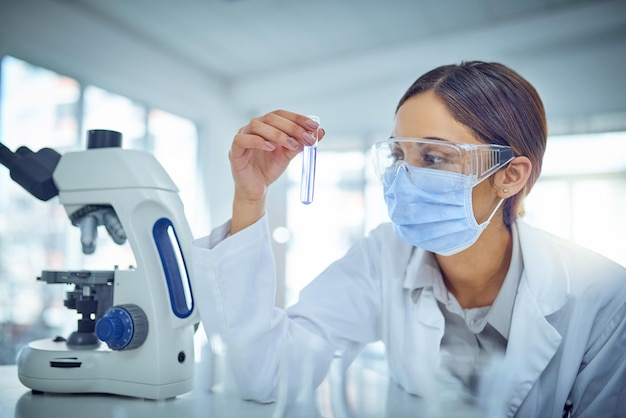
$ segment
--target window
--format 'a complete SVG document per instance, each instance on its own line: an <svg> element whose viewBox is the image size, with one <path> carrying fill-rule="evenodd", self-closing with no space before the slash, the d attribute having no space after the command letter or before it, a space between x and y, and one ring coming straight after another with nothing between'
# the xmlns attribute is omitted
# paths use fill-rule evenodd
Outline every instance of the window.
<svg viewBox="0 0 626 418"><path fill-rule="evenodd" d="M623 214L626 213L626 132L592 134L551 137L548 141L541 177L526 200L526 221L532 224L598 252L626 266L626 252L624 251L626 227L626 219Z"/></svg>
<svg viewBox="0 0 626 418"><path fill-rule="evenodd" d="M40 202L11 180L6 169L1 166L0 185L0 363L14 363L17 351L25 342L63 331L66 315L62 302L65 289L61 286L44 286L35 280L43 269L62 269L65 259L67 217L62 207L49 202ZM6 146L15 151L20 145L27 145L34 150L52 146L61 152L74 148L78 135L78 125L77 112L80 94L79 84L74 80L31 65L11 57L5 57L2 61L0 139Z"/></svg>
<svg viewBox="0 0 626 418"><path fill-rule="evenodd" d="M284 241L286 242L285 293L285 302L287 306L296 302L300 290L334 261L345 254L353 243L381 222L388 219L385 205L382 196L382 187L374 176L370 161L369 150L325 150L321 146L318 151L314 202L307 206L300 202L301 159L297 157L291 162L287 172L288 181L286 202L287 206L286 232Z"/></svg>
<svg viewBox="0 0 626 418"><path fill-rule="evenodd" d="M123 147L151 151L164 167L180 190L182 201L192 203L198 188L197 161L197 131L193 122L158 109L151 109L124 96L90 85L82 85L76 80L30 64L10 56L2 58L0 69L0 142L14 151L23 144L35 152L47 146L61 153L85 149L86 144L86 131L90 129L108 129L121 131L123 135ZM13 181L5 167L0 167L0 364L14 364L19 349L31 340L58 335L66 336L76 328L77 311L67 309L63 304L67 288L62 285L47 285L36 280L43 270L111 270L115 264L122 266L135 265L133 254L128 243L118 247L103 231L99 233L96 253L92 256L84 256L80 250L80 231L71 225L65 211L56 198L46 202L38 201Z"/></svg>
<svg viewBox="0 0 626 418"><path fill-rule="evenodd" d="M307 206L300 202L300 185L301 165L299 157L293 160L288 169L289 185L287 191L287 228L292 231L287 251L286 272L287 281L285 300L287 305L296 301L298 292L328 265L344 253L355 240L363 234L364 218L364 178L365 158L362 152L343 152L323 151L318 149L314 202Z"/></svg>
<svg viewBox="0 0 626 418"><path fill-rule="evenodd" d="M86 86L84 94L84 109L83 132L93 129L104 129L118 131L123 134L123 147L133 149L149 149L146 139L146 109L140 104L120 95L112 93L94 86ZM81 139L84 149L86 136L84 134Z"/></svg>
<svg viewBox="0 0 626 418"><path fill-rule="evenodd" d="M153 109L148 114L148 136L150 144L148 148L156 157L180 190L180 196L185 205L186 216L190 219L195 219L204 215L198 211L203 208L203 202L197 201L203 194L200 189L197 154L198 144L197 129L195 124L189 120L158 109Z"/></svg>

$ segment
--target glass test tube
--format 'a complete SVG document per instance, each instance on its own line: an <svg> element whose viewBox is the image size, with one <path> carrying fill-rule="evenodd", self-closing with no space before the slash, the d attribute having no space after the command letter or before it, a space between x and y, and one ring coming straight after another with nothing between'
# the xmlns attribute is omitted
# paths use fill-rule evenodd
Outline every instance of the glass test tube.
<svg viewBox="0 0 626 418"><path fill-rule="evenodd" d="M317 129L311 133L315 139L315 143L309 146L304 146L302 154L303 156L301 181L300 198L302 203L309 204L313 201L315 177L318 133L318 129ZM320 117L313 115L306 116L319 124L320 122Z"/></svg>

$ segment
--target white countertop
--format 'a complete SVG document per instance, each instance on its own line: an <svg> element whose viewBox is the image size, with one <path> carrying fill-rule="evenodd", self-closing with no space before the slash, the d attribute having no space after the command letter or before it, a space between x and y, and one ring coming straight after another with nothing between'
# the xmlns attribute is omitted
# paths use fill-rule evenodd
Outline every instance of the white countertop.
<svg viewBox="0 0 626 418"><path fill-rule="evenodd" d="M0 417L5 418L15 417L24 418L113 418L148 417L152 418L223 417L272 417L274 404L265 405L240 400L234 389L230 389L218 384L212 393L207 387L202 387L201 379L197 377L197 383L193 391L171 399L158 401L104 394L35 394L20 383L17 374L17 366L0 366ZM201 371L197 363L197 376Z"/></svg>
<svg viewBox="0 0 626 418"><path fill-rule="evenodd" d="M0 366L0 418L193 418L197 417L210 418L216 417L235 418L310 418L299 412L293 415L273 416L279 403L265 404L241 400L239 397L223 356L211 357L212 368L201 362L196 364L194 387L192 391L168 400L152 400L104 394L35 394L18 380L17 365ZM382 353L365 351L348 368L345 393L338 389L337 376L331 371L325 380L316 391L316 401L320 414L314 418L417 418L434 416L425 411L427 403L422 399L408 394L388 378L387 367ZM460 405L443 400L444 410L437 410L436 417L477 417L476 410L464 404Z"/></svg>
<svg viewBox="0 0 626 418"><path fill-rule="evenodd" d="M240 399L222 359L216 362L213 380L209 376L211 370L197 362L193 391L168 400L157 401L103 394L34 394L18 380L16 365L0 366L0 418L57 418L125 418L138 417L162 418L217 417L240 418L272 418L277 404L261 404ZM407 394L388 379L382 359L357 359L349 369L346 410L341 413L333 402L328 378L317 391L320 408L324 418L349 418L390 417L399 418L406 416L419 416L420 399Z"/></svg>

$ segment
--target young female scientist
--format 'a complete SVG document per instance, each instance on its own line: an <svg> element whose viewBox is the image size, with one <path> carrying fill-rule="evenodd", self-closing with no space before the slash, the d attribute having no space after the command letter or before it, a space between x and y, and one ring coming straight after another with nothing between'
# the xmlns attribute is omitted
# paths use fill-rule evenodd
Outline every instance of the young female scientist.
<svg viewBox="0 0 626 418"><path fill-rule="evenodd" d="M534 88L514 71L498 63L467 62L437 68L420 77L398 102L392 136L373 147L391 222L378 226L302 291L298 303L284 311L274 307L274 266L265 211L266 192L304 145L312 143L311 133L319 126L305 116L281 110L253 119L235 135L229 155L235 186L232 220L193 243L193 261L200 312L208 333L218 329L228 348L228 356L242 397L264 402L275 400L280 352L294 365L301 363L305 351L315 346L316 384L323 379L334 352L341 350L352 359L367 342L384 341L391 377L408 392L422 396L428 390L431 366L445 358L472 359L501 355L512 380L506 407L507 417L561 417L565 407L576 417L609 417L621 415L626 388L626 269L607 259L524 224L518 219L523 201L540 174L547 133L543 105ZM284 344L297 344L301 349L284 353Z"/></svg>

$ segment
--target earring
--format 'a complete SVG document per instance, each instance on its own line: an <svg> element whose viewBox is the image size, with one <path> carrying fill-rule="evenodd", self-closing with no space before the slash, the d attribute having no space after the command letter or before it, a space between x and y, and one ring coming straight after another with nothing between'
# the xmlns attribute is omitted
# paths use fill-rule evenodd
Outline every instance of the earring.
<svg viewBox="0 0 626 418"><path fill-rule="evenodd" d="M504 194L508 193L508 188L501 188L497 186L493 185L497 188L503 193L506 193Z"/></svg>

